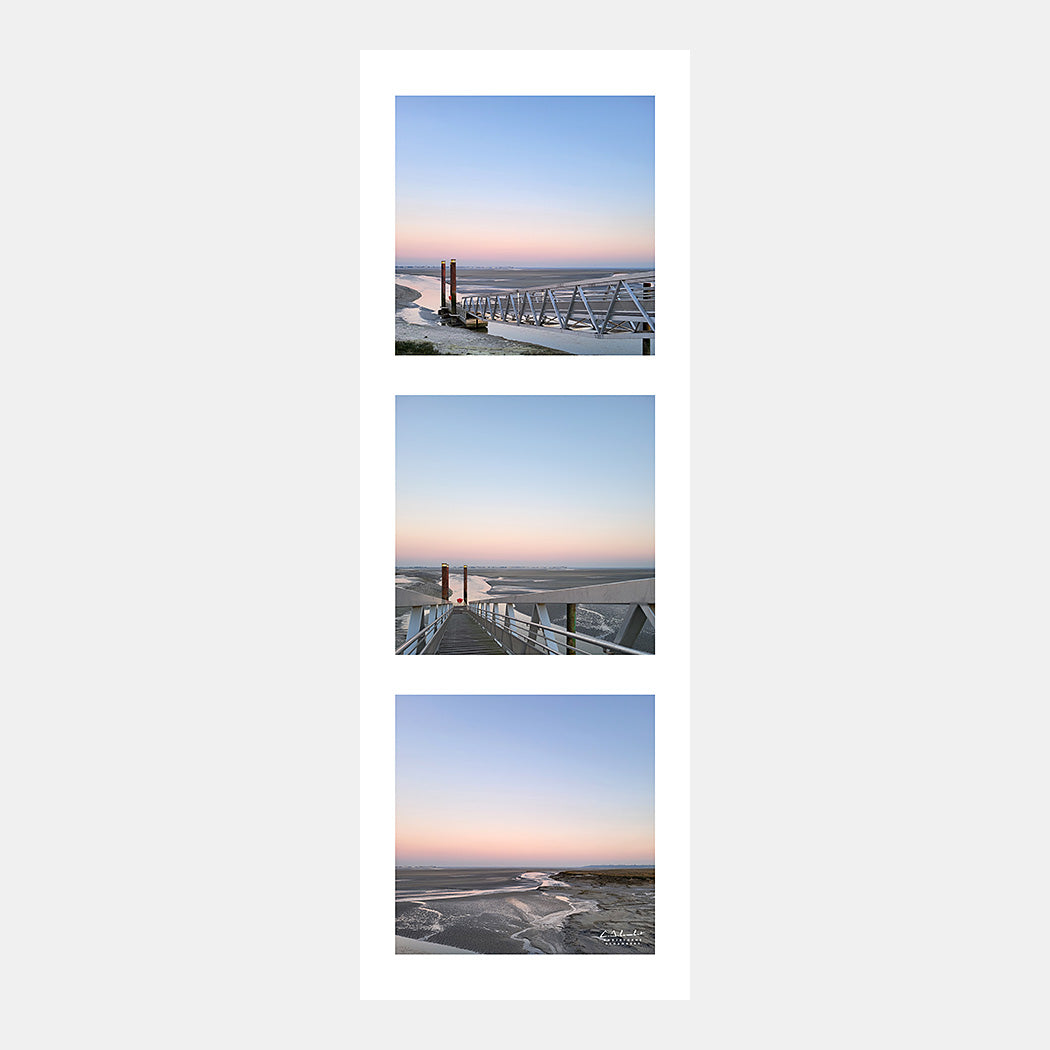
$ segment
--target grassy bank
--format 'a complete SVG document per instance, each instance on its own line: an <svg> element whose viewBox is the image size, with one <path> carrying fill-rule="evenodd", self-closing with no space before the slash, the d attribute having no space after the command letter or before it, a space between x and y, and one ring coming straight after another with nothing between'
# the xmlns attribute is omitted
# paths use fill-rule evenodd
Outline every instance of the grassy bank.
<svg viewBox="0 0 1050 1050"><path fill-rule="evenodd" d="M438 355L439 351L431 342L424 340L395 340L395 355Z"/></svg>

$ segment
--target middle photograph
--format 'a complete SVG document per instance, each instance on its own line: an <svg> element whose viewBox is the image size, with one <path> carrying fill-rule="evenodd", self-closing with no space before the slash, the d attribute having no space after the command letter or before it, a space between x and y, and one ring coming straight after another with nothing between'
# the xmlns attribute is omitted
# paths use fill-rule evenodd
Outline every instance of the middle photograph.
<svg viewBox="0 0 1050 1050"><path fill-rule="evenodd" d="M399 655L652 655L655 651L655 398L650 395L401 395L395 402L395 652Z"/></svg>

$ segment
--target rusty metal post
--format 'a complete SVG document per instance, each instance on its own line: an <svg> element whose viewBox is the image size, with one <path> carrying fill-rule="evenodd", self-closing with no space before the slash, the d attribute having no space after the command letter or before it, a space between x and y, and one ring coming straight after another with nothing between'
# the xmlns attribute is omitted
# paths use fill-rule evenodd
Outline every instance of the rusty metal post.
<svg viewBox="0 0 1050 1050"><path fill-rule="evenodd" d="M447 600L451 594L451 590L449 582L449 567L447 563L442 563L442 587L441 596L443 601Z"/></svg>
<svg viewBox="0 0 1050 1050"><path fill-rule="evenodd" d="M468 574L466 564L463 567L463 604L467 606L467 578Z"/></svg>
<svg viewBox="0 0 1050 1050"><path fill-rule="evenodd" d="M577 603L568 603L566 609L566 630L575 633L577 628L576 624L577 616ZM575 639L566 637L566 655L572 655L577 653Z"/></svg>
<svg viewBox="0 0 1050 1050"><path fill-rule="evenodd" d="M456 260L451 258L450 265L450 307L451 313L456 314L457 310L456 295Z"/></svg>
<svg viewBox="0 0 1050 1050"><path fill-rule="evenodd" d="M446 285L446 264L445 260L441 260L441 309L445 309L447 304Z"/></svg>

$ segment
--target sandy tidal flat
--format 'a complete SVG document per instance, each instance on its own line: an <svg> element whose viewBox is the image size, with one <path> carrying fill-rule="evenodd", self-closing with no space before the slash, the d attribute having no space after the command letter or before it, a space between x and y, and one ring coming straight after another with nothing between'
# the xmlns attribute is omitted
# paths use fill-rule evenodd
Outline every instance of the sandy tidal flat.
<svg viewBox="0 0 1050 1050"><path fill-rule="evenodd" d="M650 868L647 877L635 874L627 878L619 878L600 871L575 873L565 872L556 873L554 877L571 885L573 898L585 902L592 902L597 906L592 910L580 911L567 919L563 934L566 951L584 954L651 954L655 952L655 877Z"/></svg>
<svg viewBox="0 0 1050 1050"><path fill-rule="evenodd" d="M527 873L518 877L527 881L520 890L513 888L421 892L418 898L410 892L398 899L395 954L444 954L465 952L475 954L649 954L655 953L655 869L626 869L620 873L598 869L550 873ZM452 877L469 878L470 873L457 872ZM433 878L442 879L441 872L433 872Z"/></svg>
<svg viewBox="0 0 1050 1050"><path fill-rule="evenodd" d="M432 278L419 278L403 277L395 286L395 341L416 341L430 343L440 354L459 355L551 355L565 354L561 351L468 329L443 325L437 321L436 306L427 305L433 298L432 289L414 286L421 281L432 281Z"/></svg>
<svg viewBox="0 0 1050 1050"><path fill-rule="evenodd" d="M550 325L540 327L490 320L486 331L481 332L441 325L438 314L440 307L440 278L438 274L395 271L395 341L426 341L441 354L485 354L588 356L634 356L642 354L642 338L640 334L611 333L599 338L587 330L565 331ZM460 267L458 278L458 294L465 295L475 292L500 291L505 292L552 287L570 288L579 283L603 284L623 278L651 276L651 271L611 272L604 270L560 269L481 269ZM656 335L647 336L652 354L656 352Z"/></svg>
<svg viewBox="0 0 1050 1050"><path fill-rule="evenodd" d="M459 948L395 935L395 954L418 954L422 955L439 954L478 954Z"/></svg>

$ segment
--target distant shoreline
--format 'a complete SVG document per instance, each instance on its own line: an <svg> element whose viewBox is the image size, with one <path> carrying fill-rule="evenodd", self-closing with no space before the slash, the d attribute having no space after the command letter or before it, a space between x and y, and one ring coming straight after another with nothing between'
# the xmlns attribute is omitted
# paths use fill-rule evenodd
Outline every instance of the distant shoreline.
<svg viewBox="0 0 1050 1050"><path fill-rule="evenodd" d="M632 274L655 273L654 265L642 266L621 266L603 267L589 266L569 267L547 266L525 267L496 266L492 267L473 265L457 264L457 274L493 273L503 277L518 273L525 274L592 273L599 276L627 273ZM407 264L395 264L395 274L412 274L422 271L429 276L431 271L440 275L440 265L430 264L413 265Z"/></svg>

